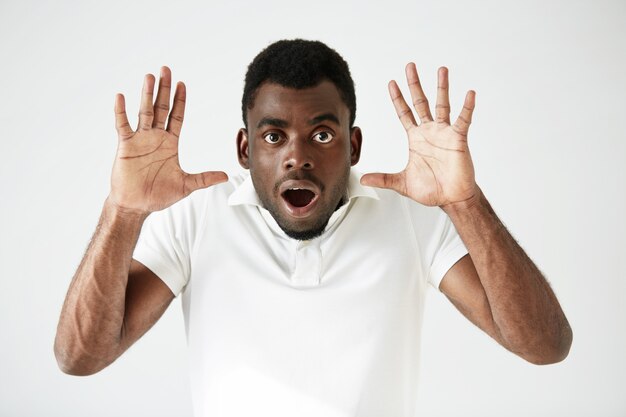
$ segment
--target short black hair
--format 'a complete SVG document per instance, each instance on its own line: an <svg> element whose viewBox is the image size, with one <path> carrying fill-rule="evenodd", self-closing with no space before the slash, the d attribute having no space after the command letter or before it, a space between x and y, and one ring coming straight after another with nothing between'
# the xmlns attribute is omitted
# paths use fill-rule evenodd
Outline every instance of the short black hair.
<svg viewBox="0 0 626 417"><path fill-rule="evenodd" d="M247 128L247 111L253 107L256 93L259 87L267 81L289 88L302 89L316 86L325 79L334 83L339 92L341 98L347 106L350 112L350 128L354 124L356 113L356 101L354 85L347 62L336 51L320 41L294 39L292 40L281 40L271 44L259 53L248 66L242 99L242 115L244 124Z"/></svg>

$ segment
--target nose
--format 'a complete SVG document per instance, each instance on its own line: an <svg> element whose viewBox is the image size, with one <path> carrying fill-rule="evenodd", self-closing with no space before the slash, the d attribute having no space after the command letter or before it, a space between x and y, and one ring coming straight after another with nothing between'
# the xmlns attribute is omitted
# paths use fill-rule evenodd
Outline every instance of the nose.
<svg viewBox="0 0 626 417"><path fill-rule="evenodd" d="M314 163L307 141L300 138L293 138L290 142L286 149L286 152L283 163L283 167L287 170L308 169L314 169Z"/></svg>

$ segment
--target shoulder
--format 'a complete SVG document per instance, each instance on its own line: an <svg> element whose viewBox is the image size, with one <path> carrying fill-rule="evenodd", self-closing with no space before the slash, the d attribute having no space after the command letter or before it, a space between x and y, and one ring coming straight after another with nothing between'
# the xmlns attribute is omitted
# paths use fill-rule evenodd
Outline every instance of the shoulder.
<svg viewBox="0 0 626 417"><path fill-rule="evenodd" d="M419 222L429 222L438 220L448 216L438 207L432 207L423 205L392 190L375 188L377 199L373 204L378 206L385 211L400 211L407 214L413 219Z"/></svg>
<svg viewBox="0 0 626 417"><path fill-rule="evenodd" d="M151 222L162 221L167 221L175 223L182 221L198 222L209 210L214 211L220 207L227 206L228 198L243 182L247 176L243 173L238 173L234 175L229 175L229 181L218 184L202 189L197 190L165 209L151 214L148 218Z"/></svg>
<svg viewBox="0 0 626 417"><path fill-rule="evenodd" d="M250 175L246 172L239 172L237 173L228 175L228 181L218 184L196 191L190 195L191 199L190 201L200 200L210 198L228 198L235 190L241 186Z"/></svg>
<svg viewBox="0 0 626 417"><path fill-rule="evenodd" d="M385 220L388 225L400 222L406 227L411 227L420 240L426 240L431 239L449 228L451 223L446 213L440 208L436 206L426 206L416 202L408 197L403 196L392 190L384 189L376 189L377 200L368 200L369 210L378 212Z"/></svg>
<svg viewBox="0 0 626 417"><path fill-rule="evenodd" d="M195 191L186 198L176 203L172 208L197 207L201 207L211 203L222 202L226 204L228 199L233 192L241 186L249 175L243 172L239 172L233 175L229 174L228 177L229 177L228 181Z"/></svg>

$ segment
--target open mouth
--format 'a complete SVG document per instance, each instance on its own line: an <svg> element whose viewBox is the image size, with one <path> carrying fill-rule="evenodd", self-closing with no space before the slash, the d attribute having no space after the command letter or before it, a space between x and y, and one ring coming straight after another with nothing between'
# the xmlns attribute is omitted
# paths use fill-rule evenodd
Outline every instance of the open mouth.
<svg viewBox="0 0 626 417"><path fill-rule="evenodd" d="M304 207L308 206L315 197L315 193L311 190L299 188L292 188L288 189L282 194L284 199L291 205L298 208Z"/></svg>
<svg viewBox="0 0 626 417"><path fill-rule="evenodd" d="M285 207L291 216L298 218L302 218L307 217L314 212L318 201L319 200L321 191L317 184L307 180L288 180L283 183L280 188L280 195L285 204Z"/></svg>

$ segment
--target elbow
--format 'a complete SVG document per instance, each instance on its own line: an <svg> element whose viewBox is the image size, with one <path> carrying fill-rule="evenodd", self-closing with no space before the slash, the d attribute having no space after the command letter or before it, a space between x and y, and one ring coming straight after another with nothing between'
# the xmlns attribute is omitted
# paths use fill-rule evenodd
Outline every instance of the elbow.
<svg viewBox="0 0 626 417"><path fill-rule="evenodd" d="M559 363L566 359L570 351L573 339L573 334L569 324L561 333L560 337L555 340L550 341L543 344L531 354L521 355L527 361L535 365L549 365Z"/></svg>
<svg viewBox="0 0 626 417"><path fill-rule="evenodd" d="M89 368L81 365L76 362L71 361L64 359L66 358L61 359L57 356L57 363L61 371L66 374L72 376L88 376L97 373L100 369L93 368Z"/></svg>
<svg viewBox="0 0 626 417"><path fill-rule="evenodd" d="M61 343L56 339L54 346L54 353L58 367L65 374L73 376L87 376L95 374L106 367L108 363L97 359L85 353L81 353L71 349Z"/></svg>
<svg viewBox="0 0 626 417"><path fill-rule="evenodd" d="M558 363L564 360L568 355L568 350L563 352L545 353L538 355L531 355L523 356L523 358L531 364L540 366L543 365L550 365Z"/></svg>
<svg viewBox="0 0 626 417"><path fill-rule="evenodd" d="M78 365L70 361L57 357L57 364L60 370L64 373L71 376L87 376L92 375L97 372L78 367Z"/></svg>

